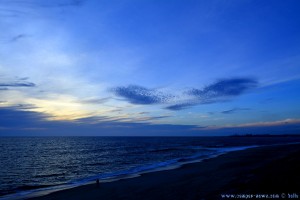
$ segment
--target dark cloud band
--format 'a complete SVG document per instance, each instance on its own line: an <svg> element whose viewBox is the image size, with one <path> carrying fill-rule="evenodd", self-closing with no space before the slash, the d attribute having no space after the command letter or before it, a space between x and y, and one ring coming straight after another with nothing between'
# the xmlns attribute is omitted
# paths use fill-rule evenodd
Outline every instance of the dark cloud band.
<svg viewBox="0 0 300 200"><path fill-rule="evenodd" d="M0 83L0 87L34 87L37 86L33 83L29 82L16 82L14 83Z"/></svg>
<svg viewBox="0 0 300 200"><path fill-rule="evenodd" d="M146 104L144 105L151 104L158 104L166 102L169 97L163 93L161 92L159 92L153 89L147 89L147 88L135 85L129 85L131 86L123 87L117 87L112 89L113 93L117 96L121 97L125 99L129 102L133 104Z"/></svg>
<svg viewBox="0 0 300 200"><path fill-rule="evenodd" d="M155 104L170 104L176 102L181 102L164 107L169 110L180 110L188 108L195 105L213 103L222 102L227 101L236 96L242 95L249 90L254 88L258 86L258 82L254 79L248 78L232 78L230 79L222 79L211 84L207 86L202 89L193 88L187 91L184 91L181 97L180 95L167 94L153 89L149 89L144 87L135 85L131 85L126 87L118 87L111 89L116 96L124 98L127 101L133 104L142 104L146 105ZM185 99L182 98L185 94ZM186 98L187 94L188 98Z"/></svg>
<svg viewBox="0 0 300 200"><path fill-rule="evenodd" d="M258 84L256 80L248 78L235 78L233 79L226 79L220 80L212 84L207 86L203 89L201 90L197 89L193 89L189 91L188 90L188 94L199 97L204 98L204 97L209 98L219 97L230 96L236 96L240 95L249 89L257 87Z"/></svg>
<svg viewBox="0 0 300 200"><path fill-rule="evenodd" d="M234 109L227 110L220 112L223 114L233 114L240 111L248 111L252 109L248 108L232 108Z"/></svg>

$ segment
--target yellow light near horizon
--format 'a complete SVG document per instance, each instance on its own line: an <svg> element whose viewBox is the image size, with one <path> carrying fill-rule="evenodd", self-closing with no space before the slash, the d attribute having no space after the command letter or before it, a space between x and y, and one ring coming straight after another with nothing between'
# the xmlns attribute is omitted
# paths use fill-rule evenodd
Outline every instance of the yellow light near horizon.
<svg viewBox="0 0 300 200"><path fill-rule="evenodd" d="M74 120L78 119L92 116L92 112L90 111L82 105L80 103L76 102L74 98L63 96L61 96L56 99L47 100L43 99L28 99L25 101L29 104L32 104L36 106L36 108L31 109L32 111L41 112L49 115L48 120Z"/></svg>
<svg viewBox="0 0 300 200"><path fill-rule="evenodd" d="M74 121L80 123L80 119L90 117L95 117L94 120L88 121L84 121L84 123L97 123L101 121L110 121L110 120L122 122L143 122L147 121L149 122L158 124L166 121L152 119L140 114L139 106L135 106L129 105L111 100L108 104L86 103L85 99L83 99L70 95L53 94L49 93L43 98L37 98L29 97L20 92L14 91L16 92L10 92L10 96L12 97L13 101L6 102L2 102L0 106L7 107L12 106L12 107L16 106L16 109L20 110L37 112L40 113L45 114L46 118L44 119L51 121ZM117 108L122 108L120 112L113 111Z"/></svg>

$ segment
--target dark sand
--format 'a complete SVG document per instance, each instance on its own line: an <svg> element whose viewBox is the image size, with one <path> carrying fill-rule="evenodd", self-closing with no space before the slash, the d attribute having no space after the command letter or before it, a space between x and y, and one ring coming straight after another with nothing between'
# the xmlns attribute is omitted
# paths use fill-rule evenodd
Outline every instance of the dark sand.
<svg viewBox="0 0 300 200"><path fill-rule="evenodd" d="M291 145L284 145L254 148L230 153L198 163L185 165L178 169L145 174L140 177L108 183L102 183L98 189L96 183L54 193L46 196L35 198L33 199L40 200L59 199L63 200L70 199L74 200L81 199L94 200L92 199L113 200L117 199L128 200L162 200L188 200L193 199L197 200L206 199L222 199L220 194L277 194L281 195L283 193L288 194L297 193L300 200L300 144L295 144Z"/></svg>

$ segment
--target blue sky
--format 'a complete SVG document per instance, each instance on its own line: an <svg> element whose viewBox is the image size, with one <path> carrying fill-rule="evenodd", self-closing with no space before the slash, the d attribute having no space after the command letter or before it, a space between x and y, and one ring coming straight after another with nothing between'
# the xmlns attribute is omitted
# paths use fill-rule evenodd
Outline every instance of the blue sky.
<svg viewBox="0 0 300 200"><path fill-rule="evenodd" d="M53 134L60 135L219 135L237 133L299 133L300 127L300 2L296 0L244 0L212 0L208 1L182 0L171 1L163 0L111 0L0 0L0 135L49 135Z"/></svg>

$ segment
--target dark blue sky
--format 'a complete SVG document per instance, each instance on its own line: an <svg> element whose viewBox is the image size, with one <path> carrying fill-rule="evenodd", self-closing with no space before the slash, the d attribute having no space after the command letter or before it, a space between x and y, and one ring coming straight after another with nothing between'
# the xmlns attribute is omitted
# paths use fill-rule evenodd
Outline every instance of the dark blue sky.
<svg viewBox="0 0 300 200"><path fill-rule="evenodd" d="M209 0L205 1L187 0L183 1L151 0L144 1L130 0L51 0L24 0L20 1L2 0L0 4L0 81L0 135L169 135L207 135L240 133L299 133L300 111L300 2L296 0L245 0Z"/></svg>

